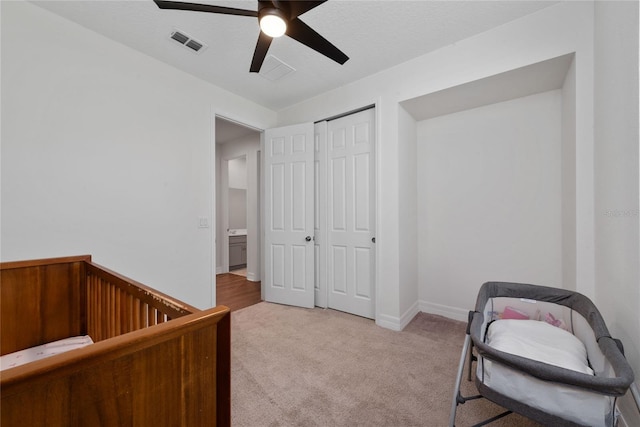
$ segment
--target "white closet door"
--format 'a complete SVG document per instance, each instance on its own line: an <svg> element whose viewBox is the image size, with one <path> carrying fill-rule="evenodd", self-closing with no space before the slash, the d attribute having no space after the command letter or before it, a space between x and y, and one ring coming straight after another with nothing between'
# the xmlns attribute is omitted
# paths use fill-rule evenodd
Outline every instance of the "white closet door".
<svg viewBox="0 0 640 427"><path fill-rule="evenodd" d="M375 318L375 256L374 252L375 224L374 152L375 144L375 109L370 109L327 122L327 236L327 295L328 307L370 318Z"/></svg>
<svg viewBox="0 0 640 427"><path fill-rule="evenodd" d="M264 292L267 301L310 308L314 306L314 214L314 125L309 123L268 130L265 131L265 263Z"/></svg>

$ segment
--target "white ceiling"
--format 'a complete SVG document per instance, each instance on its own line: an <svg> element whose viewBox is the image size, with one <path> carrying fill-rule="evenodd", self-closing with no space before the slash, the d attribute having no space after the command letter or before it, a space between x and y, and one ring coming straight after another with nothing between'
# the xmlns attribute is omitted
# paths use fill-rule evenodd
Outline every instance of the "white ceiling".
<svg viewBox="0 0 640 427"><path fill-rule="evenodd" d="M150 0L119 1L95 0L48 1L34 1L34 3L94 31L211 83L273 110L278 111L327 91L344 85L442 47L451 44L554 4L554 1L475 1L331 0L300 16L302 20L351 57L343 66L286 37L274 40L268 52L297 70L275 82L248 71L259 32L257 18L173 10L161 10ZM209 46L196 54L168 37L176 28ZM257 0L203 0L202 3L257 10Z"/></svg>

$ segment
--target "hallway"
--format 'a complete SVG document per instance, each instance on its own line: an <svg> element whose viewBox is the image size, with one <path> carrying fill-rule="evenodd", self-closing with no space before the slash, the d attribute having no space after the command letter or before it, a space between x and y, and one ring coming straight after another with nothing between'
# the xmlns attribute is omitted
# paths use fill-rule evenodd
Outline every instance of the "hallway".
<svg viewBox="0 0 640 427"><path fill-rule="evenodd" d="M217 293L216 297L217 305L224 305L230 308L231 311L235 311L257 303L261 301L261 282L255 282L247 281L245 277L230 273L216 275L216 283Z"/></svg>

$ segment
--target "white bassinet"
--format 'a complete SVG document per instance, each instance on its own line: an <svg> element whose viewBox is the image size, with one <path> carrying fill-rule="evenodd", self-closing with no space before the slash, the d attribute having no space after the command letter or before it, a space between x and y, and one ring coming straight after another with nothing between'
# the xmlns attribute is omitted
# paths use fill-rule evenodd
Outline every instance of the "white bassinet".
<svg viewBox="0 0 640 427"><path fill-rule="evenodd" d="M470 312L467 332L458 370L449 426L454 427L457 406L469 400L484 397L506 408L506 412L476 425L484 425L512 412L518 413L545 425L564 426L593 426L614 427L616 423L616 398L625 394L633 382L634 373L624 357L621 341L611 338L600 312L589 299L578 293L561 289L516 283L488 282L481 286L474 311ZM480 394L464 398L459 391L466 358L471 380L471 362L476 361L476 386Z"/></svg>

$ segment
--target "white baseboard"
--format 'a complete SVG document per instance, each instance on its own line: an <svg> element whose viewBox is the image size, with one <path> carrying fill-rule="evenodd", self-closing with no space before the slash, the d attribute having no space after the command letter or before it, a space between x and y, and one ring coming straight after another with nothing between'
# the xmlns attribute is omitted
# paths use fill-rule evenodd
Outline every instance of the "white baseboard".
<svg viewBox="0 0 640 427"><path fill-rule="evenodd" d="M216 267L216 274L222 274L222 267Z"/></svg>
<svg viewBox="0 0 640 427"><path fill-rule="evenodd" d="M420 311L418 302L415 302L408 310L399 317L392 316L381 314L378 315L376 319L376 324L379 326L396 331L402 331L409 323Z"/></svg>
<svg viewBox="0 0 640 427"><path fill-rule="evenodd" d="M375 323L379 326L388 329L396 331L401 331L400 322L400 318L383 314L379 314L376 316Z"/></svg>
<svg viewBox="0 0 640 427"><path fill-rule="evenodd" d="M256 274L251 272L247 272L247 274L246 278L248 281L255 282L259 281L259 279L255 277L257 276Z"/></svg>
<svg viewBox="0 0 640 427"><path fill-rule="evenodd" d="M420 300L419 303L419 310L427 313L439 315L445 317L456 320L467 322L469 310L456 307L452 307L444 305L433 303L428 301Z"/></svg>
<svg viewBox="0 0 640 427"><path fill-rule="evenodd" d="M420 311L421 311L418 303L417 301L401 316L400 321L401 330L403 330Z"/></svg>

